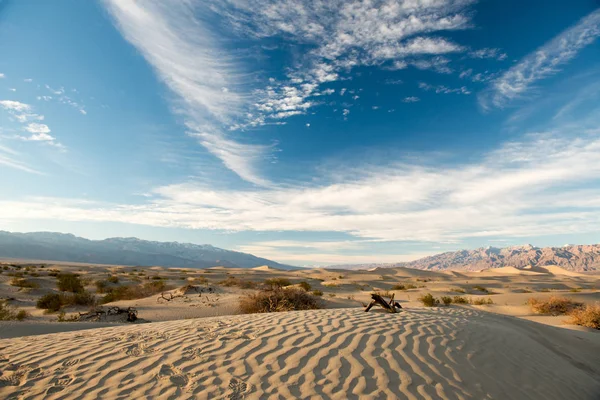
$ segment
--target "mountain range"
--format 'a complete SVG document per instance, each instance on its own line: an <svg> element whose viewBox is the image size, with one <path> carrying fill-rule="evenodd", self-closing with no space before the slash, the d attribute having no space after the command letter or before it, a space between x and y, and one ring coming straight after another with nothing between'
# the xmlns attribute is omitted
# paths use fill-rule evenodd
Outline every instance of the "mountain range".
<svg viewBox="0 0 600 400"><path fill-rule="evenodd" d="M136 238L110 238L102 240L91 240L68 234L49 232L15 233L0 231L0 257L36 260L44 260L121 265L159 266L185 268L207 268L217 266L245 268L249 268L266 265L273 268L284 269L294 269L298 268L255 256L250 254L226 250L209 245L199 245L187 243L146 241Z"/></svg>
<svg viewBox="0 0 600 400"><path fill-rule="evenodd" d="M529 245L501 248L489 247L472 250L462 250L443 253L408 262L389 264L336 265L327 268L354 269L371 269L379 267L391 268L398 267L412 268L424 270L458 270L475 271L484 269L506 267L510 266L521 269L525 267L541 267L551 265L558 266L566 270L580 272L600 270L600 244L586 245L568 245L561 247L548 247L540 248Z"/></svg>

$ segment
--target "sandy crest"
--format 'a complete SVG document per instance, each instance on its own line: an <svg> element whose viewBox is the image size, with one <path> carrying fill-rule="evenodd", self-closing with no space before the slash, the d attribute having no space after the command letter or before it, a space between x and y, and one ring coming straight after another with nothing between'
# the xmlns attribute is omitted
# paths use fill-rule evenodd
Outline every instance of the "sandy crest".
<svg viewBox="0 0 600 400"><path fill-rule="evenodd" d="M174 321L0 340L0 398L110 399L115 398L296 399L598 399L600 395L600 335L595 332L574 332L466 308L451 307L433 309L413 308L396 315L374 312L366 313L359 309L337 309L210 318Z"/></svg>

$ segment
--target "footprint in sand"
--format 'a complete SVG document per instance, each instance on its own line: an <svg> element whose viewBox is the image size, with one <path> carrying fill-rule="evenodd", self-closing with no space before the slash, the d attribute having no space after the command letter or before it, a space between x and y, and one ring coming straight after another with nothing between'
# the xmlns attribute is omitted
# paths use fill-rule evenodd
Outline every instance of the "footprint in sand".
<svg viewBox="0 0 600 400"><path fill-rule="evenodd" d="M56 378L54 378L51 382L53 385L46 390L46 394L48 395L60 392L64 390L68 386L75 381L75 377L72 375L62 375Z"/></svg>
<svg viewBox="0 0 600 400"><path fill-rule="evenodd" d="M62 364L63 367L71 367L77 365L80 361L80 359L76 358L68 358L70 359L66 359Z"/></svg>
<svg viewBox="0 0 600 400"><path fill-rule="evenodd" d="M247 384L243 381L239 379L235 378L232 378L229 384L229 389L233 392L228 395L229 400L242 400L244 397L244 393L247 389Z"/></svg>
<svg viewBox="0 0 600 400"><path fill-rule="evenodd" d="M172 365L168 364L162 365L158 374L159 379L167 380L168 379L173 385L182 387L187 385L189 382L189 378L178 369Z"/></svg>

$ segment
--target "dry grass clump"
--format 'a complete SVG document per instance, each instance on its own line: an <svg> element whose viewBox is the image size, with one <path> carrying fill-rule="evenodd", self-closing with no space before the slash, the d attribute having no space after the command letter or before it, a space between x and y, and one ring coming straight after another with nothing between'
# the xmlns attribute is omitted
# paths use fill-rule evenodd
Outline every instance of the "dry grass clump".
<svg viewBox="0 0 600 400"><path fill-rule="evenodd" d="M441 299L442 303L446 306L449 306L452 302L452 298L448 296L442 296Z"/></svg>
<svg viewBox="0 0 600 400"><path fill-rule="evenodd" d="M322 306L319 298L301 289L293 288L285 289L277 288L275 289L262 290L256 293L246 295L241 298L239 304L240 310L244 313L260 313L305 310L320 309Z"/></svg>
<svg viewBox="0 0 600 400"><path fill-rule="evenodd" d="M22 321L30 315L24 310L17 310L16 308L12 307L4 300L0 302L0 321L4 321L15 320Z"/></svg>
<svg viewBox="0 0 600 400"><path fill-rule="evenodd" d="M273 289L278 288L289 286L292 284L290 280L286 278L273 278L269 279L265 279L265 285L268 287Z"/></svg>
<svg viewBox="0 0 600 400"><path fill-rule="evenodd" d="M320 290L313 290L312 293L315 296L319 296L319 297L323 296L323 292Z"/></svg>
<svg viewBox="0 0 600 400"><path fill-rule="evenodd" d="M30 288L32 289L39 288L39 286L37 283L21 278L14 278L10 281L10 285L13 286L21 288Z"/></svg>
<svg viewBox="0 0 600 400"><path fill-rule="evenodd" d="M570 317L567 322L573 324L591 328L600 330L600 304L591 305L589 304L584 307L576 308L569 313Z"/></svg>
<svg viewBox="0 0 600 400"><path fill-rule="evenodd" d="M427 293L427 294L420 297L418 299L424 306L428 307L432 307L437 306L440 304L440 300L434 297L429 293Z"/></svg>
<svg viewBox="0 0 600 400"><path fill-rule="evenodd" d="M253 289L257 287L258 283L252 281L242 280L238 278L231 276L224 280L217 283L222 286L231 287L236 286L241 288L244 289ZM205 281L208 282L208 280Z"/></svg>
<svg viewBox="0 0 600 400"><path fill-rule="evenodd" d="M469 303L473 305L489 305L494 304L493 300L492 299L488 297L487 299L480 298L476 299L472 299L472 297L469 301Z"/></svg>
<svg viewBox="0 0 600 400"><path fill-rule="evenodd" d="M92 306L96 305L96 297L91 293L83 290L82 292L70 294L62 293L50 293L43 296L38 299L36 305L37 308L44 309L48 313L57 312L64 306Z"/></svg>
<svg viewBox="0 0 600 400"><path fill-rule="evenodd" d="M308 282L304 281L303 281L298 284L299 288L300 287L306 291L309 292L311 290L311 286Z"/></svg>
<svg viewBox="0 0 600 400"><path fill-rule="evenodd" d="M104 304L120 300L133 300L147 297L170 289L162 280L148 282L142 285L135 285L119 286L109 289L106 295L102 298L101 302Z"/></svg>
<svg viewBox="0 0 600 400"><path fill-rule="evenodd" d="M554 316L567 314L576 309L583 307L583 303L577 302L562 296L552 296L547 299L530 298L527 303L531 306L533 312L540 314L545 314Z"/></svg>
<svg viewBox="0 0 600 400"><path fill-rule="evenodd" d="M470 301L466 298L462 296L454 296L452 299L452 303L457 304L468 304L469 302Z"/></svg>

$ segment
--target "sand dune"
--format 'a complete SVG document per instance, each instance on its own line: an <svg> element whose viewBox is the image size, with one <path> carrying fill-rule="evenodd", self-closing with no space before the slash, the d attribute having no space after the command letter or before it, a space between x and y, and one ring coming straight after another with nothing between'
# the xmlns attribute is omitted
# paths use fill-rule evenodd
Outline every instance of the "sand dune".
<svg viewBox="0 0 600 400"><path fill-rule="evenodd" d="M514 275L539 275L545 272L534 270L524 269L520 269L510 266L507 267L493 268L480 271L483 273L491 275L501 274Z"/></svg>
<svg viewBox="0 0 600 400"><path fill-rule="evenodd" d="M343 399L385 398L404 399L498 399L517 398L540 399L597 399L600 394L600 342L594 333L568 331L520 320L462 308L423 309L414 307L400 314L365 313L360 309L339 309L223 317L164 322L3 340L0 344L1 359L0 398L161 398L260 399L326 398Z"/></svg>

